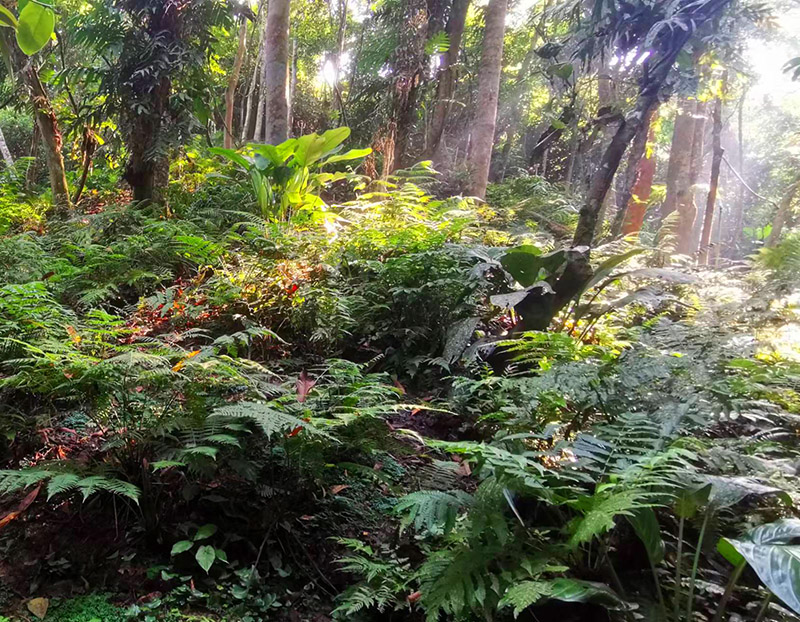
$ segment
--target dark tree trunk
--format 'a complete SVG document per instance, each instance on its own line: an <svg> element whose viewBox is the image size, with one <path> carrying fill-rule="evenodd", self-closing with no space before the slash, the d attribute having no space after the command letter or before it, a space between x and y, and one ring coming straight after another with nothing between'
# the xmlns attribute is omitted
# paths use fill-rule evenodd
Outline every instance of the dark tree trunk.
<svg viewBox="0 0 800 622"><path fill-rule="evenodd" d="M125 179L131 187L134 201L153 202L159 203L165 198L166 186L162 175L157 181L156 172L159 167L163 167L164 154L154 153L154 147L158 144L162 129L162 116L167 113L171 83L168 78L162 77L157 87L150 92L149 98L152 109L146 114L135 115L130 121L131 125L128 143L129 156L125 173Z"/></svg>
<svg viewBox="0 0 800 622"><path fill-rule="evenodd" d="M449 37L450 47L444 56L437 86L436 103L434 108L428 140L428 152L436 165L444 162L443 145L442 140L452 106L458 73L457 65L461 47L461 41L465 27L465 23L469 5L469 0L453 0L447 24L446 31Z"/></svg>

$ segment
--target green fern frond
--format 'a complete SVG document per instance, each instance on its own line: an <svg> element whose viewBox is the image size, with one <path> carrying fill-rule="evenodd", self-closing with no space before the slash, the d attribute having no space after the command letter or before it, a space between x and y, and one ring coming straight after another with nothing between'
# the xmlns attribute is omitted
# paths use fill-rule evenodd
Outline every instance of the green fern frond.
<svg viewBox="0 0 800 622"><path fill-rule="evenodd" d="M402 515L401 526L401 531L405 530L412 522L417 531L427 531L435 535L446 535L454 528L458 515L462 509L470 507L474 501L472 495L460 490L456 490L447 492L426 490L412 493L400 499L393 511Z"/></svg>

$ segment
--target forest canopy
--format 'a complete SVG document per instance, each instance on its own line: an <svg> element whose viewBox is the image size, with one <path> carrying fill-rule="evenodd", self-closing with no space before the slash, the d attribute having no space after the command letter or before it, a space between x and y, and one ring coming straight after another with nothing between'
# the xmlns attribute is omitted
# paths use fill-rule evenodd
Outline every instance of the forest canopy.
<svg viewBox="0 0 800 622"><path fill-rule="evenodd" d="M800 95L800 4L794 0L65 0L0 0L0 622L259 622L418 621L711 622L800 620Z"/></svg>

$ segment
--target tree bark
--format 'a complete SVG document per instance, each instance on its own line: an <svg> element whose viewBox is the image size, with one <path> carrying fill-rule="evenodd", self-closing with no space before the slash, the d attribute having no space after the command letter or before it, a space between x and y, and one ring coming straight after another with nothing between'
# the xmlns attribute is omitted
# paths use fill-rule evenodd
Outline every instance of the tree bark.
<svg viewBox="0 0 800 622"><path fill-rule="evenodd" d="M792 203L800 187L800 181L795 181L787 190L782 198L777 211L773 219L771 231L766 240L765 245L768 249L776 246L779 240L788 215L791 209Z"/></svg>
<svg viewBox="0 0 800 622"><path fill-rule="evenodd" d="M288 92L289 27L290 7L290 0L269 0L265 34L266 51L265 56L265 79L264 86L266 91L265 114L265 143L270 144L279 144L288 138L288 121L289 117Z"/></svg>
<svg viewBox="0 0 800 622"><path fill-rule="evenodd" d="M722 159L724 154L724 150L721 145L722 123L722 97L716 97L713 113L713 154L710 183L705 212L702 233L699 246L699 263L705 266L708 262L709 250L713 221L713 217L716 203ZM725 83L723 78L723 93Z"/></svg>
<svg viewBox="0 0 800 622"><path fill-rule="evenodd" d="M254 137L252 128L255 124L253 117L253 112L257 107L260 102L256 102L255 99L260 98L260 71L262 64L263 51L261 45L259 45L255 57L253 71L248 91L246 103L246 112L245 117L241 131L241 141L244 142Z"/></svg>
<svg viewBox="0 0 800 622"><path fill-rule="evenodd" d="M654 139L654 126L653 121L657 114L657 109L654 109L644 123L634 139L629 152L624 185L624 190L618 200L618 207L612 227L611 232L612 237L619 237L628 222L628 211L635 211L634 217L637 221L641 219L636 234L640 231L643 223L644 213L650 193L653 175L649 172L655 169L654 153L648 153L647 147ZM627 231L626 236L635 231Z"/></svg>
<svg viewBox="0 0 800 622"><path fill-rule="evenodd" d="M688 255L694 251L699 232L695 233L698 211L695 198L698 179L703 166L706 125L706 103L698 100L695 104L693 136L688 175L684 181L679 183L677 210L679 214L678 237L677 252Z"/></svg>
<svg viewBox="0 0 800 622"><path fill-rule="evenodd" d="M732 255L741 237L743 228L744 202L745 188L743 184L739 184L738 192L733 212L732 225L732 229L729 242ZM742 94L739 104L738 117L738 158L739 174L744 176L744 141L743 143L744 110L747 94L746 89Z"/></svg>
<svg viewBox="0 0 800 622"><path fill-rule="evenodd" d="M452 102L455 92L458 72L457 67L469 4L469 0L453 0L446 28L450 44L447 53L443 55L442 66L439 73L436 98L428 140L428 152L436 165L444 162L444 158L442 138L452 107Z"/></svg>
<svg viewBox="0 0 800 622"><path fill-rule="evenodd" d="M246 49L247 23L247 19L243 16L239 31L238 46L234 64L228 83L225 99L226 110L225 115L224 140L224 147L229 149L234 147L233 123L235 104L235 95L243 62Z"/></svg>
<svg viewBox="0 0 800 622"><path fill-rule="evenodd" d="M266 55L267 41L265 32L262 38L261 61L261 65L260 80L257 97L256 114L253 135L253 140L260 143L264 141L264 122L267 96L266 79Z"/></svg>
<svg viewBox="0 0 800 622"><path fill-rule="evenodd" d="M7 145L6 141L1 128L0 129L0 152L1 153L6 166L9 170L13 169L14 162L10 152Z"/></svg>
<svg viewBox="0 0 800 622"><path fill-rule="evenodd" d="M398 44L394 54L394 77L392 89L392 117L389 122L388 127L385 158L390 158L389 166L384 166L384 170L393 171L404 166L406 162L408 143L413 125L418 86L424 69L424 47L428 32L429 13L426 0L404 0L405 16Z"/></svg>
<svg viewBox="0 0 800 622"><path fill-rule="evenodd" d="M26 172L25 190L29 192L34 188L38 174L38 156L40 137L40 133L38 125L34 120L29 156L32 160Z"/></svg>
<svg viewBox="0 0 800 622"><path fill-rule="evenodd" d="M40 80L37 70L31 62L24 71L25 80L31 94L35 114L36 124L45 147L45 156L54 204L59 211L66 211L71 208L71 204L66 177L63 157L61 152L62 144L62 137L54 111L47 92Z"/></svg>
<svg viewBox="0 0 800 622"><path fill-rule="evenodd" d="M662 220L677 210L681 193L681 188L685 187L689 175L694 129L693 102L687 99L682 99L679 103L677 115L675 119L666 181L667 191L666 197L661 210L661 216Z"/></svg>
<svg viewBox="0 0 800 622"><path fill-rule="evenodd" d="M131 187L134 201L151 202L159 203L163 200L168 179L156 174L164 167L165 155L153 154L153 146L157 144L162 130L162 116L168 110L171 81L164 75L155 88L139 95L147 99L152 108L146 114L131 114L128 142L129 156L125 172L125 179Z"/></svg>
<svg viewBox="0 0 800 622"><path fill-rule="evenodd" d="M490 0L486 12L484 37L479 68L479 82L472 133L472 142L468 165L470 173L469 193L481 199L485 198L494 139L502 65L505 24L508 0Z"/></svg>
<svg viewBox="0 0 800 622"><path fill-rule="evenodd" d="M85 125L81 148L82 156L82 171L80 179L74 193L73 203L77 204L81 199L89 173L92 167L93 157L98 143L94 133L89 125Z"/></svg>
<svg viewBox="0 0 800 622"><path fill-rule="evenodd" d="M648 203L650 198L657 165L655 153L645 150L644 157L640 161L636 180L630 195L621 232L625 235L639 234L643 226ZM651 122L648 134L648 142L655 142L655 125Z"/></svg>

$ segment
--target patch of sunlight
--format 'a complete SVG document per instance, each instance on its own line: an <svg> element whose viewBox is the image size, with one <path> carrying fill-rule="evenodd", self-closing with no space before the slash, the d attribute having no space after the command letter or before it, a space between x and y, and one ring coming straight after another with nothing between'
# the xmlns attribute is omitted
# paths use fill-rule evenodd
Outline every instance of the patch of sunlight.
<svg viewBox="0 0 800 622"><path fill-rule="evenodd" d="M766 329L760 332L758 336L763 349L766 349L776 354L782 359L800 362L800 323L791 322L775 328Z"/></svg>

